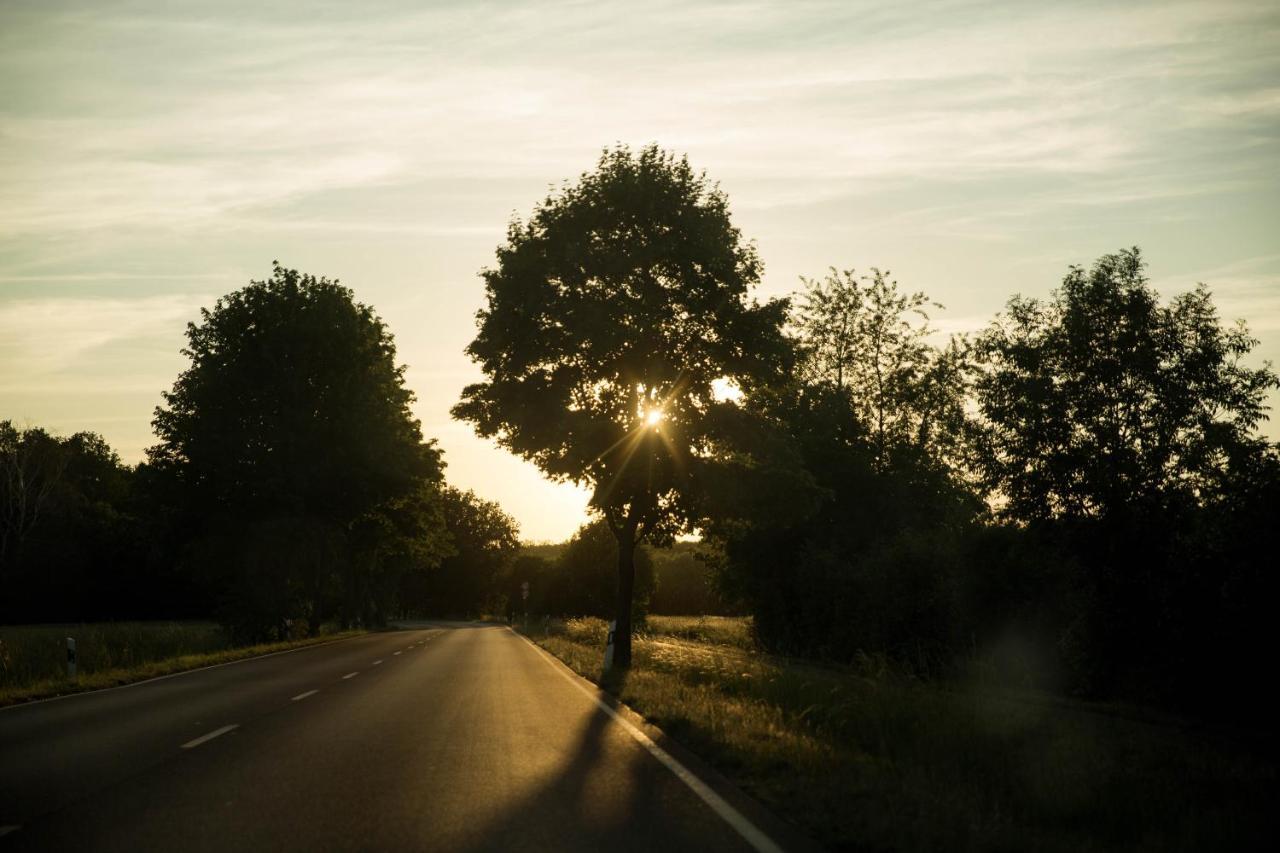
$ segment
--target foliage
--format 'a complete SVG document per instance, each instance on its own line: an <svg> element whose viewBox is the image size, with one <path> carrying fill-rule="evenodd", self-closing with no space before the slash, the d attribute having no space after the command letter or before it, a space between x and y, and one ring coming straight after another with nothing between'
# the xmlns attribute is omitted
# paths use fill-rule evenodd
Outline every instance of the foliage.
<svg viewBox="0 0 1280 853"><path fill-rule="evenodd" d="M505 612L509 619L513 619L518 615L536 614L541 615L549 613L554 609L552 588L556 578L556 561L532 552L528 546L522 546L521 552L511 564L502 581L500 595L505 605ZM551 549L535 546L538 551ZM562 548L556 547L557 558ZM524 596L526 583L528 598Z"/></svg>
<svg viewBox="0 0 1280 853"><path fill-rule="evenodd" d="M803 375L810 384L830 384L848 390L855 420L866 430L874 448L877 467L884 469L892 464L892 456L908 451L959 466L963 461L967 422L965 403L970 366L967 341L953 337L947 347L937 348L927 340L936 332L929 324L928 308L942 308L922 292L902 293L887 273L873 267L871 275L857 276L854 270L839 271L833 268L824 280L802 280L805 290L792 319L800 337Z"/></svg>
<svg viewBox="0 0 1280 853"><path fill-rule="evenodd" d="M659 640L686 640L704 644L728 646L750 651L757 649L751 628L751 617L710 615L688 616L677 616L650 614L647 620L647 631L651 638Z"/></svg>
<svg viewBox="0 0 1280 853"><path fill-rule="evenodd" d="M615 617L617 544L606 522L600 519L583 525L568 541L561 555L554 565L554 574L548 579L549 587L543 611L555 615L595 616L607 619ZM635 553L635 583L631 614L634 622L643 621L653 594L655 582L652 559L648 548L641 546Z"/></svg>
<svg viewBox="0 0 1280 853"><path fill-rule="evenodd" d="M454 552L443 559L437 569L425 574L406 577L401 606L413 612L443 615L475 615L501 606L497 592L502 578L519 549L518 524L495 503L480 498L471 491L463 491L450 487L443 491L443 518Z"/></svg>
<svg viewBox="0 0 1280 853"><path fill-rule="evenodd" d="M19 430L9 420L0 422L0 506L4 510L0 515L0 581L4 580L20 557L25 539L38 522L51 496L61 479L69 460L69 447L39 428Z"/></svg>
<svg viewBox="0 0 1280 853"><path fill-rule="evenodd" d="M723 557L718 564L718 583L726 599L743 601L755 618L754 627L763 646L776 651L848 661L865 649L909 658L925 670L948 653L960 631L953 594L959 570L956 553L960 538L980 513L979 500L953 467L937 457L941 447L960 446L963 436L918 444L928 416L926 379L914 375L908 364L925 365L933 356L906 318L860 317L862 294L847 292L857 285L841 279L828 283L827 295L857 304L844 314L848 324L819 343L809 339L817 308L798 324L809 377L782 391L758 395L749 403L782 425L800 456L796 463L814 479L823 496L815 510L797 519L766 508L745 524L709 523L708 532L723 543ZM875 310L913 313L925 297L898 298L895 287L878 275L869 286ZM963 418L936 420L961 430ZM877 385L877 369L893 381ZM845 365L827 372L832 359Z"/></svg>
<svg viewBox="0 0 1280 853"><path fill-rule="evenodd" d="M1064 517L1099 517L1140 505L1147 508L1189 507L1217 499L1230 489L1232 477L1266 446L1253 433L1264 416L1266 392L1279 384L1270 367L1248 368L1243 361L1257 342L1242 325L1224 330L1204 284L1162 307L1145 274L1145 264L1137 248L1101 257L1089 271L1074 266L1047 302L1014 297L1007 310L977 341L986 370L977 385L978 399L988 429L981 464L988 485L1004 502L1004 515L1020 521Z"/></svg>
<svg viewBox="0 0 1280 853"><path fill-rule="evenodd" d="M434 442L423 442L390 333L379 318L337 283L274 265L272 277L227 295L187 328L189 366L181 373L153 420L160 443L149 450L150 463L165 477L196 533L192 561L204 565L224 591L223 617L254 637L278 635L288 620L304 619L313 631L332 614L351 622L386 618L395 584L379 578L386 572L424 571L445 552L447 539L432 506L443 464Z"/></svg>
<svg viewBox="0 0 1280 853"><path fill-rule="evenodd" d="M1275 517L1280 479L1275 450L1255 432L1265 413L1265 393L1279 383L1269 365L1251 369L1244 363L1256 342L1242 324L1224 329L1204 284L1163 305L1149 283L1137 248L1103 256L1088 271L1074 266L1047 302L1016 297L977 343L985 367L976 389L986 429L979 464L1004 519L1034 526L1029 536L1070 557L1076 571L1070 585L1075 606L1058 621L1066 623L1059 650L1069 659L1077 689L1109 694L1122 693L1217 714L1200 701L1210 680L1228 694L1238 693L1253 667L1264 665L1266 616L1257 608L1277 593L1276 581L1259 566L1273 558L1277 540L1266 517Z"/></svg>
<svg viewBox="0 0 1280 853"><path fill-rule="evenodd" d="M790 349L781 331L787 303L775 300L761 305L748 297L760 274L760 260L730 221L726 195L681 160L651 145L635 153L623 146L603 152L595 171L548 197L526 222L513 221L495 267L484 271L487 304L479 313L478 334L466 350L485 372L486 381L467 386L453 414L555 478L591 485L591 506L607 520L619 545L619 666L629 661L629 619L636 543L646 540L661 544L700 519L699 485L728 453L733 433L724 429L720 413L735 406L715 394L715 382L731 381L747 393L777 380L790 362Z"/></svg>
<svg viewBox="0 0 1280 853"><path fill-rule="evenodd" d="M581 527L567 542L551 545L523 545L519 555L500 579L497 597L505 602L507 615L597 616L608 619L614 616L616 577L616 543L606 523L598 519ZM701 554L711 549L707 543L680 541L667 548L639 547L636 554L637 588L633 618L651 621L654 613L708 614L731 612L735 607L723 601L714 588L712 568ZM522 599L522 584L529 583L529 599Z"/></svg>
<svg viewBox="0 0 1280 853"><path fill-rule="evenodd" d="M203 610L190 604L194 586L169 565L162 535L156 530L154 505L140 485L138 473L126 467L100 436L86 431L62 438L36 427L19 430L8 421L0 422L0 465L4 470L0 503L4 537L0 570L0 622L77 618L131 618L153 613L163 606L173 615L199 615Z"/></svg>
<svg viewBox="0 0 1280 853"><path fill-rule="evenodd" d="M1254 341L1241 326L1224 330L1204 286L1162 307L1146 280L1137 250L1102 257L1089 273L1074 267L1047 304L1020 299L976 342L977 365L961 365L947 393L955 417L935 419L939 441L919 442L925 368L932 357L922 322L888 316L893 310L910 315L928 302L921 293L905 298L879 274L858 284L846 273L814 285L796 323L807 369L795 387L748 401L783 424L825 497L818 511L798 521L761 512L748 525L709 524L725 546L717 577L726 594L748 604L758 639L767 649L843 662L881 654L919 675L965 676L1100 696L1122 696L1208 715L1249 716L1251 703L1221 699L1240 696L1270 649L1265 606L1279 591L1274 573L1265 570L1278 544L1272 518L1280 506L1280 455L1255 433L1275 373L1244 365ZM977 419L965 414L964 377L976 369ZM984 511L983 496L999 512L994 519Z"/></svg>
<svg viewBox="0 0 1280 853"><path fill-rule="evenodd" d="M650 604L650 614L721 615L741 612L740 607L723 599L717 592L712 565L718 556L712 543L694 542L675 542L671 548L653 549L650 553L654 564L655 588Z"/></svg>
<svg viewBox="0 0 1280 853"><path fill-rule="evenodd" d="M50 625L21 625L0 627L0 642L4 643L5 659L0 665L0 690L19 687L50 679L66 679L66 637L77 639L77 667L79 674L86 677L108 670L127 669L171 657L220 651L230 647L227 632L213 622L114 622Z"/></svg>

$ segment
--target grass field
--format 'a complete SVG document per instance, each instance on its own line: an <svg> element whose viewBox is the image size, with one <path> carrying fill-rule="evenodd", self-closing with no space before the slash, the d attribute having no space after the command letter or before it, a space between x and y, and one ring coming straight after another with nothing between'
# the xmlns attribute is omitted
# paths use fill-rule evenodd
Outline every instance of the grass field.
<svg viewBox="0 0 1280 853"><path fill-rule="evenodd" d="M124 622L65 625L0 626L0 706L72 692L101 688L334 639L354 633L327 634L314 638L249 646L233 646L220 626L209 622ZM66 637L76 638L78 678L73 682L67 678Z"/></svg>
<svg viewBox="0 0 1280 853"><path fill-rule="evenodd" d="M637 637L632 671L605 684L625 702L695 751L768 806L829 847L842 850L1267 850L1278 826L1274 813L1277 775L1274 762L1251 754L1254 746L1178 726L1143 722L1106 713L1106 709L1029 693L942 688L905 680L888 673L869 674L780 660L752 651L747 621L733 618L650 617L646 632ZM598 681L606 628L600 619L578 619L539 625L529 635L585 677Z"/></svg>

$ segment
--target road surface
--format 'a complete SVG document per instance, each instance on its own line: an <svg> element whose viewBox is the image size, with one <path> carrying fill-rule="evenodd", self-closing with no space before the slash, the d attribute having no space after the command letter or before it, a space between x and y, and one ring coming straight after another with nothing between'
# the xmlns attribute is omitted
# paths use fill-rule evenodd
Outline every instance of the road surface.
<svg viewBox="0 0 1280 853"><path fill-rule="evenodd" d="M661 759L626 720L602 708L594 689L505 627L463 624L381 633L110 690L0 710L0 851L15 850L390 850L703 851L769 849L778 832L760 833L762 814L713 777L708 781L734 805L697 790L708 772L679 778L689 759Z"/></svg>

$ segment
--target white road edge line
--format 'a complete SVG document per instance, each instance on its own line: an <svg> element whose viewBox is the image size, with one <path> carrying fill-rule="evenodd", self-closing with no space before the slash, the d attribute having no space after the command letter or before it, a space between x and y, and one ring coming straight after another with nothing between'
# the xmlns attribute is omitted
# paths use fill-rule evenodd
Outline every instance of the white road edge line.
<svg viewBox="0 0 1280 853"><path fill-rule="evenodd" d="M182 749L191 749L231 731L239 727L238 724L231 724L220 728L180 745Z"/></svg>
<svg viewBox="0 0 1280 853"><path fill-rule="evenodd" d="M21 825L4 825L0 827L0 838L21 829Z"/></svg>
<svg viewBox="0 0 1280 853"><path fill-rule="evenodd" d="M676 759L635 726L559 666L546 651L519 633L511 631L534 649L554 671L594 702L599 708L620 725L643 747L688 787L741 836L754 849L760 853L783 853L783 849L773 841L736 809Z"/></svg>
<svg viewBox="0 0 1280 853"><path fill-rule="evenodd" d="M318 689L314 689L292 697L291 701L296 702L302 700L318 693Z"/></svg>
<svg viewBox="0 0 1280 853"><path fill-rule="evenodd" d="M358 675L359 673L358 671L354 671L342 676L342 680L347 680Z"/></svg>

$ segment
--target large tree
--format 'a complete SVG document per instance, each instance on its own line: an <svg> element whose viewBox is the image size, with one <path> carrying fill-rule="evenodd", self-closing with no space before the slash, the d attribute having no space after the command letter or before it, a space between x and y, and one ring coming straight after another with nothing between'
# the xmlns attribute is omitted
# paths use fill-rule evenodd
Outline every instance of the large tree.
<svg viewBox="0 0 1280 853"><path fill-rule="evenodd" d="M1230 491L1229 481L1248 472L1266 445L1254 432L1266 413L1265 396L1278 382L1269 365L1251 367L1245 362L1256 342L1242 324L1224 328L1204 284L1163 306L1148 280L1143 260L1137 248L1103 256L1089 270L1074 266L1048 301L1016 297L976 344L986 368L978 383L978 400L988 428L982 465L989 486L1001 497L1005 514L1019 521L1061 517L1100 518L1119 510L1197 505Z"/></svg>
<svg viewBox="0 0 1280 853"><path fill-rule="evenodd" d="M1151 286L1138 249L1103 255L1090 268L1072 267L1048 300L1016 298L976 343L984 368L976 387L985 428L979 463L1002 514L1038 541L1069 557L1067 600L1073 600L1058 643L1083 689L1188 703L1203 695L1217 697L1264 663L1253 653L1267 646L1272 620L1265 604L1275 597L1274 530L1278 470L1275 448L1256 432L1266 413L1266 394L1278 381L1269 364L1249 364L1256 341L1242 324L1224 325L1204 284L1164 302Z"/></svg>
<svg viewBox="0 0 1280 853"><path fill-rule="evenodd" d="M614 661L621 668L630 664L635 549L642 540L661 542L698 521L700 486L709 479L707 469L731 452L724 446L723 409L734 405L716 392L730 383L747 393L784 372L791 351L782 333L786 301L757 302L748 295L760 276L759 256L730 220L727 197L686 161L651 145L636 153L623 146L604 151L594 171L547 197L526 221L513 221L493 267L483 272L488 303L479 313L478 334L467 350L487 375L485 381L467 386L453 414L538 466L553 479L590 485L590 506L605 518L618 544L617 642Z"/></svg>
<svg viewBox="0 0 1280 853"><path fill-rule="evenodd" d="M183 507L199 520L200 533L210 545L208 564L233 570L224 585L248 633L261 634L287 619L304 617L314 632L323 617L385 611L389 601L372 608L352 597L396 588L394 583L355 583L351 566L363 566L367 575L408 559L431 562L447 540L430 507L441 480L442 461L433 441L424 443L389 330L368 306L356 302L349 288L276 265L271 277L225 296L187 328L189 364L155 413L154 425L161 442L149 451L151 462L171 478Z"/></svg>

